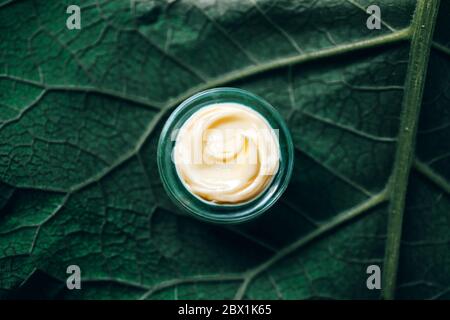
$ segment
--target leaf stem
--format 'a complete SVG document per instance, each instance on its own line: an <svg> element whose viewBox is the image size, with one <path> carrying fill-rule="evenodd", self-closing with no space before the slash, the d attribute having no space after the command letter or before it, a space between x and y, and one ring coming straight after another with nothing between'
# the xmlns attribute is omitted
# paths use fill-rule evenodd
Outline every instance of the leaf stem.
<svg viewBox="0 0 450 320"><path fill-rule="evenodd" d="M434 28L439 6L439 0L419 0L413 18L411 27L412 35L408 68L405 81L405 91L401 116L396 155L391 178L389 183L391 198L389 209L386 246L385 253L382 298L387 299L393 299L395 295L396 282L402 230L403 217L408 180L414 154L415 140L427 69Z"/></svg>
<svg viewBox="0 0 450 320"><path fill-rule="evenodd" d="M359 51L374 48L407 40L411 38L410 28L405 28L400 30L384 35L351 43L341 44L333 47L287 57L276 59L268 62L250 66L245 68L230 72L225 74L219 78L212 79L195 87L180 95L169 100L166 107L171 108L177 105L195 93L204 90L215 87L227 85L230 83L267 72L290 66L341 55L347 54L355 51Z"/></svg>

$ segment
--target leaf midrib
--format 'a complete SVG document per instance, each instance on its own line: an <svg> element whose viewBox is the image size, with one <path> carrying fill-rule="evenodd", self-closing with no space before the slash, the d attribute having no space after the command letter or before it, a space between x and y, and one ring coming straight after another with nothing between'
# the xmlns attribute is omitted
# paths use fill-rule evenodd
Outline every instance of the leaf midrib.
<svg viewBox="0 0 450 320"><path fill-rule="evenodd" d="M387 299L395 298L396 282L402 233L402 227L405 208L405 201L409 178L414 156L415 141L426 76L427 69L434 28L439 7L439 0L419 0L413 18L410 29L412 34L408 67L404 87L405 92L403 98L402 107L395 159L391 177L389 182L390 202L388 216L387 236L383 272L382 298Z"/></svg>

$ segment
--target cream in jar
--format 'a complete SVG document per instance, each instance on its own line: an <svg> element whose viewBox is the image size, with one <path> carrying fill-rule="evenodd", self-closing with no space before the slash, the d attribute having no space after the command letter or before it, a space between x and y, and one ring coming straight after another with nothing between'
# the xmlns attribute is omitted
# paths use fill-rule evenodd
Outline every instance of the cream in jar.
<svg viewBox="0 0 450 320"><path fill-rule="evenodd" d="M173 160L179 177L190 192L205 200L218 203L238 204L255 198L265 190L278 170L280 158L280 149L277 134L264 117L254 110L239 103L224 102L209 105L201 108L189 117L182 126L177 135L173 156Z"/></svg>

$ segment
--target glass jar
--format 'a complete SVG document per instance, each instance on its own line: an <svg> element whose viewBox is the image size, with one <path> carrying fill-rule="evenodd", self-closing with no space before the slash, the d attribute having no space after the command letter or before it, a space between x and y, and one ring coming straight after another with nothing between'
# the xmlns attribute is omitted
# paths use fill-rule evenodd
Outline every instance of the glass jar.
<svg viewBox="0 0 450 320"><path fill-rule="evenodd" d="M215 88L198 93L181 103L173 112L168 119L163 128L159 139L157 151L157 161L159 173L165 190L173 202L184 211L202 220L217 223L239 223L253 219L269 209L280 197L288 185L292 172L294 160L293 142L289 131L285 122L276 109L263 99L245 90L234 88ZM232 102L244 105L254 110L264 117L270 125L278 134L280 153L279 169L265 189L256 197L246 202L235 204L221 204L207 201L195 195L188 190L179 176L172 158L178 132L187 119L197 111L202 108L215 103L223 103Z"/></svg>

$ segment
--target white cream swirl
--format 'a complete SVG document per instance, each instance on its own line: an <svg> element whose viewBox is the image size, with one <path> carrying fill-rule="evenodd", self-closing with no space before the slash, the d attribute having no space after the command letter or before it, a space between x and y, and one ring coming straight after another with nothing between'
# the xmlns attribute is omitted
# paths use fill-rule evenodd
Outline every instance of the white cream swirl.
<svg viewBox="0 0 450 320"><path fill-rule="evenodd" d="M180 129L176 138L173 159L179 176L190 191L196 195L206 200L218 203L241 203L256 197L264 190L278 170L279 166L280 153L278 139L275 131L262 115L250 108L237 103L215 103L200 109L187 119Z"/></svg>

